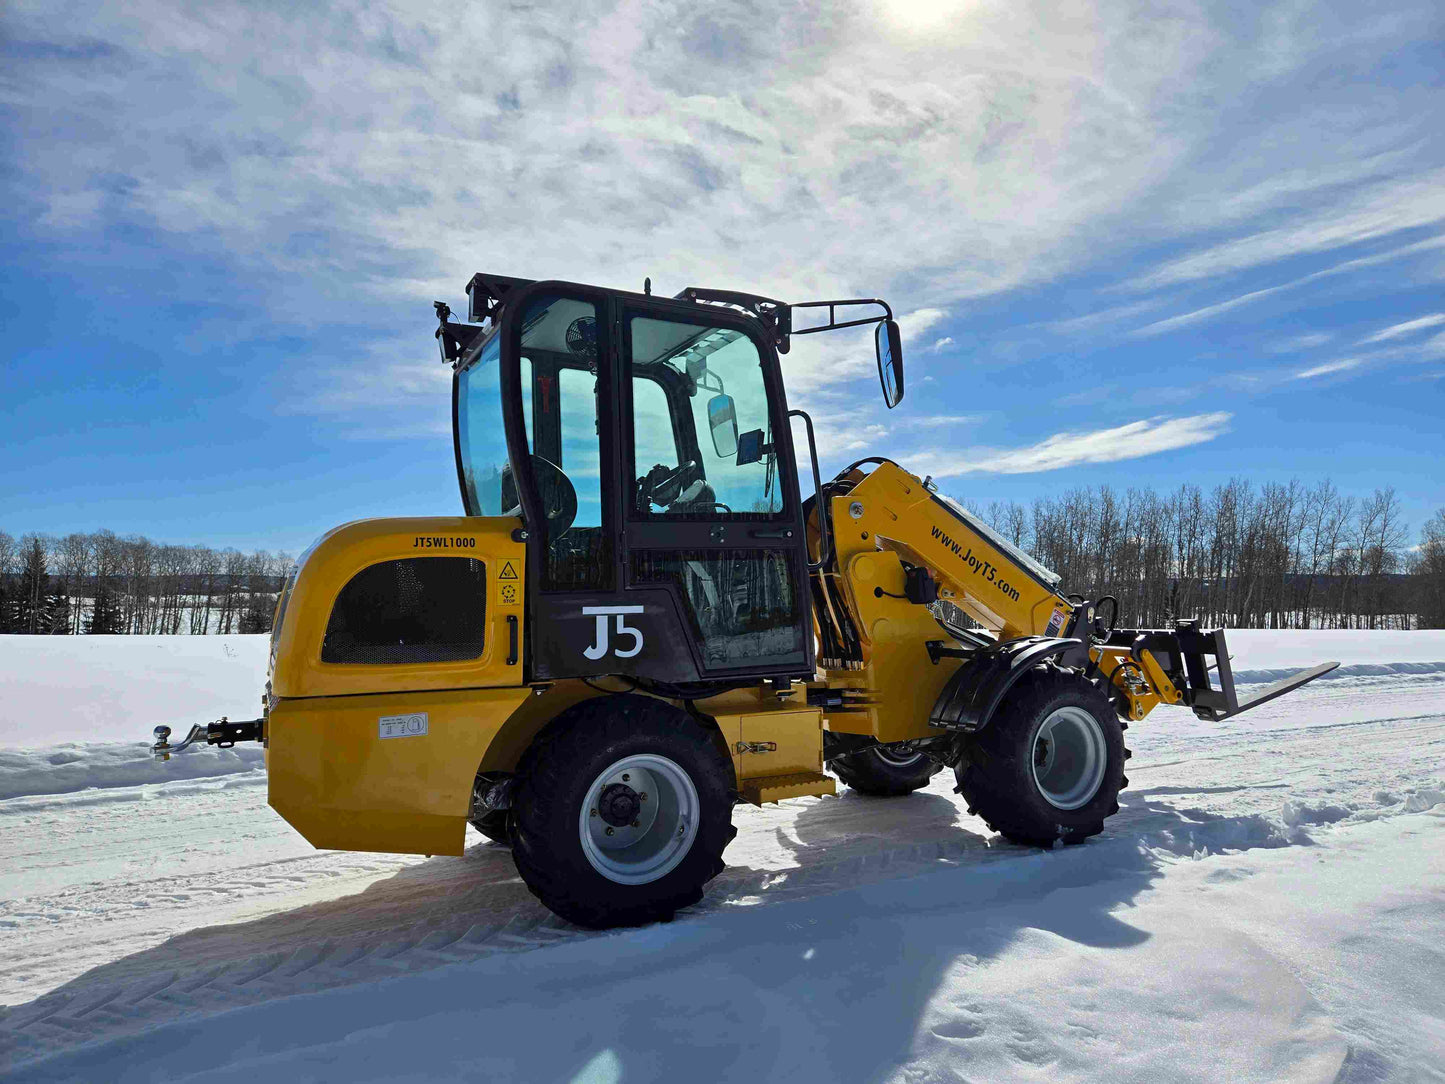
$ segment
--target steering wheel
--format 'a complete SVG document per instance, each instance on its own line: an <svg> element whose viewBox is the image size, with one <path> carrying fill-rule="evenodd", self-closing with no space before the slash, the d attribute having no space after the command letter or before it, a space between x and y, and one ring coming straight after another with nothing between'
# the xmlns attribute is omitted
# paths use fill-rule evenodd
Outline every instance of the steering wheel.
<svg viewBox="0 0 1445 1084"><path fill-rule="evenodd" d="M541 499L550 540L560 539L570 528L577 514L577 494L573 484L561 468L541 456L531 455L530 463ZM501 499L507 515L520 514L520 503L510 463L503 467L501 478Z"/></svg>
<svg viewBox="0 0 1445 1084"><path fill-rule="evenodd" d="M646 475L637 480L638 498L638 511L647 512L653 504L666 508L678 499L697 463L690 460L673 469L661 464L655 464Z"/></svg>

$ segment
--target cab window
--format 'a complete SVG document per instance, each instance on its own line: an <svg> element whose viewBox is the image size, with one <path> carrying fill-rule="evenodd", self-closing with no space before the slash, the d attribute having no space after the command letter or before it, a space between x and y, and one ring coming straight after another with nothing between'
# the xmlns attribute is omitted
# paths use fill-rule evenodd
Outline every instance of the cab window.
<svg viewBox="0 0 1445 1084"><path fill-rule="evenodd" d="M783 511L782 487L778 475L769 404L759 351L753 341L739 329L635 316L629 320L632 403L632 484L628 510L633 516L704 518L773 518Z"/></svg>

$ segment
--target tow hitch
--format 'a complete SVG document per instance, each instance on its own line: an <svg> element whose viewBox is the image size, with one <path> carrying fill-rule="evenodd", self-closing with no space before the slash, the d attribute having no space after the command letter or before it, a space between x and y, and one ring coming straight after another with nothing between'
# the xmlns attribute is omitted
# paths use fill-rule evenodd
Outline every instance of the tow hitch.
<svg viewBox="0 0 1445 1084"><path fill-rule="evenodd" d="M182 742L173 745L168 742L172 729L164 725L155 727L153 733L156 740L151 749L154 756L161 761L168 760L172 753L178 752L203 739L206 744L228 749L241 741L264 741L264 718L233 723L223 716L220 720L205 724L195 724Z"/></svg>

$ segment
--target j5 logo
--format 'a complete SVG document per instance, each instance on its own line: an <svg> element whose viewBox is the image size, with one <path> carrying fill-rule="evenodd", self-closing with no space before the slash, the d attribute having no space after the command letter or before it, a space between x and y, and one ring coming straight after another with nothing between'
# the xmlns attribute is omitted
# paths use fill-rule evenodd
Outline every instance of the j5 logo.
<svg viewBox="0 0 1445 1084"><path fill-rule="evenodd" d="M630 658L638 655L644 645L644 637L639 629L628 626L625 621L626 615L643 613L644 609L642 605L626 606L582 607L583 616L594 616L596 620L595 643L583 652L588 660L597 660L609 653L609 617L615 617L615 633L618 638L629 636L633 644L627 651L617 647L611 650L617 658Z"/></svg>

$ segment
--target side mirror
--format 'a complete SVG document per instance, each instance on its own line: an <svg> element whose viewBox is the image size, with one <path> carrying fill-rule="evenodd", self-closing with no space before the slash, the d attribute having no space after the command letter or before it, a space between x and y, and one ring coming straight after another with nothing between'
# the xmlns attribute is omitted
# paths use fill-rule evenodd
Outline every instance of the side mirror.
<svg viewBox="0 0 1445 1084"><path fill-rule="evenodd" d="M720 458L731 458L736 454L738 443L738 426L735 413L735 406L732 397L725 394L719 394L709 400L707 406L708 421L715 453Z"/></svg>
<svg viewBox="0 0 1445 1084"><path fill-rule="evenodd" d="M904 376L900 329L893 319L886 319L877 325L875 333L875 347L881 386L886 404L891 409L901 402L904 395Z"/></svg>

